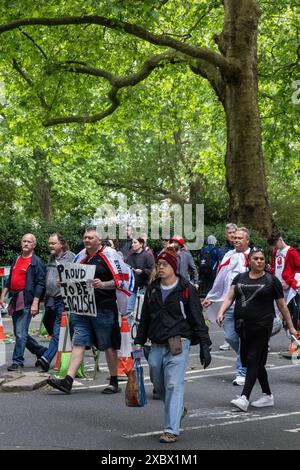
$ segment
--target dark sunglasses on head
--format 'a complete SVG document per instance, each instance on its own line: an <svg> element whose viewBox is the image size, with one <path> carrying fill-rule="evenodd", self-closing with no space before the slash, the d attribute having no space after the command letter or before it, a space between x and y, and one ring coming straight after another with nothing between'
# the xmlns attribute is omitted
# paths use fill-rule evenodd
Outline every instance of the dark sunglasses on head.
<svg viewBox="0 0 300 470"><path fill-rule="evenodd" d="M249 254L251 255L251 254L256 252L260 252L264 253L264 249L262 247L258 246L253 246L255 247L252 247Z"/></svg>

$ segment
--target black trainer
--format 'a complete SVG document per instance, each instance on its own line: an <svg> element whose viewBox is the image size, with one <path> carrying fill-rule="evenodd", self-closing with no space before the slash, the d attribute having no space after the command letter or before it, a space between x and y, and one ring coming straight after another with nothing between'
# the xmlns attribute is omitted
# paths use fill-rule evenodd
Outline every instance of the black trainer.
<svg viewBox="0 0 300 470"><path fill-rule="evenodd" d="M71 393L72 385L68 384L64 379L50 378L47 380L47 384L54 388L63 392L67 394L69 394Z"/></svg>
<svg viewBox="0 0 300 470"><path fill-rule="evenodd" d="M24 367L23 365L12 363L14 364L12 364L9 366L7 368L8 371L21 371Z"/></svg>
<svg viewBox="0 0 300 470"><path fill-rule="evenodd" d="M49 368L50 368L50 364L43 358L42 357L38 359L35 364L36 367L41 367L44 372L48 372Z"/></svg>

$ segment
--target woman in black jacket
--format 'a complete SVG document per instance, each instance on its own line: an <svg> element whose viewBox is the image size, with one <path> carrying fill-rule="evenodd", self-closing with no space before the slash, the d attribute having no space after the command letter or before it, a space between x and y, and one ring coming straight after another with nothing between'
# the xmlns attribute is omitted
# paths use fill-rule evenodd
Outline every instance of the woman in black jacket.
<svg viewBox="0 0 300 470"><path fill-rule="evenodd" d="M157 392L164 402L165 406L165 430L160 438L160 442L167 443L172 443L177 440L181 420L187 412L183 405L184 395L184 377L188 361L190 344L200 344L200 356L201 364L206 368L211 361L210 350L211 343L203 316L200 302L196 289L186 280L177 275L177 261L175 249L169 247L157 257L158 278L149 285L146 292L138 331L134 342L137 347L143 346L149 337L152 344L148 360L154 387Z"/></svg>

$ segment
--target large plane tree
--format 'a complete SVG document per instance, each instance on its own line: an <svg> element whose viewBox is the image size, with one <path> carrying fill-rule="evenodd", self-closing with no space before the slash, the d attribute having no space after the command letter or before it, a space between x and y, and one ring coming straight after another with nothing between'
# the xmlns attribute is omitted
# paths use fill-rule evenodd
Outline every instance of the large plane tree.
<svg viewBox="0 0 300 470"><path fill-rule="evenodd" d="M115 0L99 2L94 0L50 1L16 1L3 1L1 9L2 19L0 27L1 43L1 64L11 68L16 87L22 84L24 91L20 94L20 105L26 107L31 102L32 118L38 125L48 129L50 134L55 125L63 128L86 125L103 120L116 113L130 101L131 92L158 70L171 77L174 70L180 68L181 72L198 76L199 96L200 101L202 79L208 80L224 110L227 136L225 159L227 189L229 194L231 220L249 225L265 234L269 232L273 222L268 200L261 133L261 124L258 100L258 60L257 51L259 22L264 2L253 0L230 0L216 1L189 0L127 1Z"/></svg>

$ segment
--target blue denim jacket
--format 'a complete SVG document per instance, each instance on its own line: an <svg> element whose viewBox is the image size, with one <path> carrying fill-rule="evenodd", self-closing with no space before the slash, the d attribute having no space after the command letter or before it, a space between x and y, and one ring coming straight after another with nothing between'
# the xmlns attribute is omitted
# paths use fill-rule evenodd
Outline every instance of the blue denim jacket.
<svg viewBox="0 0 300 470"><path fill-rule="evenodd" d="M43 297L45 289L46 271L44 264L38 256L33 253L31 263L28 268L26 276L26 283L24 293L25 308L30 308L35 297L40 299ZM10 290L12 271L12 268L10 272L9 277L6 282L5 286ZM11 268L15 265L18 258L16 258L13 263Z"/></svg>

